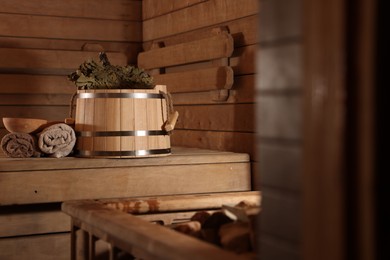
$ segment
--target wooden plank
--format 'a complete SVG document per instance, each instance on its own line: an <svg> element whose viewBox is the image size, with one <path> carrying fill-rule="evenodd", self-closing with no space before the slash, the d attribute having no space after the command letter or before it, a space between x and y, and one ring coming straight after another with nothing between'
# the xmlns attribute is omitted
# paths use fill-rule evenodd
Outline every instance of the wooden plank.
<svg viewBox="0 0 390 260"><path fill-rule="evenodd" d="M112 98L108 98L106 100L105 98L106 105L105 103L106 124L106 129L102 130L104 131L124 131L121 127L121 117L123 113L121 113L121 105L122 99ZM105 137L106 141L106 145L105 147L106 151L120 151L121 149L121 137ZM120 88L119 90L110 90L110 93L114 92L119 93L121 92Z"/></svg>
<svg viewBox="0 0 390 260"><path fill-rule="evenodd" d="M76 91L76 87L72 82L68 80L67 76L63 75L59 76L55 75L38 75L16 74L0 74L0 93L3 94L72 94ZM77 66L73 69L76 70Z"/></svg>
<svg viewBox="0 0 390 260"><path fill-rule="evenodd" d="M133 108L134 114L134 119L133 121L135 130L143 130L148 129L147 122L147 116L148 112L147 101L146 99L135 99ZM148 148L148 137L146 136L142 136L134 139L134 145L135 150L147 150ZM138 91L138 90L135 92L143 92L142 90Z"/></svg>
<svg viewBox="0 0 390 260"><path fill-rule="evenodd" d="M175 110L178 111L182 119L179 119L176 125L177 130L183 129L202 130L225 131L255 132L255 104L222 104L220 105L212 105L190 106L175 106Z"/></svg>
<svg viewBox="0 0 390 260"><path fill-rule="evenodd" d="M348 238L357 235L347 221L350 217L357 221L347 209L347 198L354 195L346 192L359 188L347 185L348 166L346 164L348 156L346 147L349 136L346 117L349 110L345 97L351 86L347 82L347 69L352 74L352 68L346 68L349 58L345 35L352 35L345 16L349 5L346 1L331 0L331 1L306 2L304 6L305 10L303 21L305 34L303 45L305 46L303 55L305 59L304 74L304 114L305 118L303 127L304 137L302 173L302 216L306 224L302 226L302 256L304 260L315 259L322 260L329 259L340 260L353 253L348 250L353 247Z"/></svg>
<svg viewBox="0 0 390 260"><path fill-rule="evenodd" d="M58 39L98 40L106 41L133 42L142 42L141 27L141 22L111 20L108 22L104 20L61 17L47 16L40 16L13 14L0 13L0 19L3 23L0 23L0 31L2 32L2 36L21 37L43 38Z"/></svg>
<svg viewBox="0 0 390 260"><path fill-rule="evenodd" d="M170 0L169 3L167 1L153 0L146 0L142 1L142 19L145 20L171 12L191 6L200 3L207 1L208 0L188 0L184 1L180 0Z"/></svg>
<svg viewBox="0 0 390 260"><path fill-rule="evenodd" d="M220 0L216 1L207 1L201 4L194 5L190 7L171 13L168 15L159 16L143 22L143 40L148 41L162 38L167 36L190 31L211 25L225 22L256 14L259 12L259 4L257 0ZM194 19L194 17L203 17L200 19Z"/></svg>
<svg viewBox="0 0 390 260"><path fill-rule="evenodd" d="M219 94L214 91L193 92L183 93L173 93L172 97L175 105L190 105L209 104L246 103L254 103L256 95L255 94L255 85L254 83L255 79L255 75L245 75L243 76L235 77L233 86L231 90L229 90L227 100L222 102L217 100L217 95Z"/></svg>
<svg viewBox="0 0 390 260"><path fill-rule="evenodd" d="M228 65L233 68L234 74L236 76L252 74L256 73L256 69L255 62L258 49L258 45L249 45L244 47L236 48L233 53L232 56L225 60L228 62L223 66ZM202 69L210 68L220 66L220 65L214 63L219 61L221 61L217 59L213 60L208 59L210 60L206 61L173 66L164 69L166 73L174 73L183 72ZM151 59L149 63L154 63ZM170 46L169 48L174 48L174 46Z"/></svg>
<svg viewBox="0 0 390 260"><path fill-rule="evenodd" d="M98 202L110 208L132 214L136 214L140 216L143 214L148 214L174 212L182 211L220 209L224 205L234 206L242 201L246 201L260 206L261 202L261 196L260 192L254 191L248 192L226 192L220 193L198 194L167 196L132 198L124 198L104 200L98 200Z"/></svg>
<svg viewBox="0 0 390 260"><path fill-rule="evenodd" d="M114 42L110 41L88 40L88 43L84 40L55 39L33 38L8 37L0 37L0 45L4 48L11 48L34 49L59 50L73 50L75 51L86 50L86 45L93 44L101 46L101 49L107 52L120 52L125 53L128 58L128 62L131 64L136 64L137 60L137 56L142 48L141 43L135 42ZM95 51L97 52L101 50L100 49Z"/></svg>
<svg viewBox="0 0 390 260"><path fill-rule="evenodd" d="M253 15L249 16L237 19L238 20L231 20L216 24L211 24L205 27L200 28L195 30L169 36L158 39L159 42L163 42L165 46L170 46L179 43L187 42L209 37L213 29L217 27L224 28L232 35L234 42L234 48L241 47L248 45L256 44L259 42L258 35L258 28L259 18L257 13ZM152 44L153 44L153 40L149 41L144 41L142 44L144 49L146 50L150 49Z"/></svg>
<svg viewBox="0 0 390 260"><path fill-rule="evenodd" d="M1 13L36 15L55 16L67 17L104 19L117 20L125 20L140 21L142 20L141 13L141 1L121 0L113 0L109 1L99 0L85 0L81 1L73 0L69 0L65 2L61 0L40 0L20 1L17 3L12 0L2 0L1 7Z"/></svg>
<svg viewBox="0 0 390 260"><path fill-rule="evenodd" d="M79 66L81 64L88 59L92 58L98 61L98 52L72 51L45 50L25 49L0 48L0 57L2 57L0 64L0 70L22 72L35 71L48 73L49 72L53 72L57 74L67 75L71 72L75 71ZM127 65L127 58L125 54L121 53L109 53L107 54L112 64L119 65Z"/></svg>
<svg viewBox="0 0 390 260"><path fill-rule="evenodd" d="M106 98L95 98L91 100L93 103L93 108L88 110L89 109L84 109L85 118L90 117L94 118L89 121L93 128L92 132L102 132L107 131L106 126ZM83 147L88 151L106 151L106 138L104 137L102 138L91 138L91 146L88 148ZM95 90L94 93L106 93L108 90L103 89L101 90ZM86 119L85 119L84 123L88 124Z"/></svg>
<svg viewBox="0 0 390 260"><path fill-rule="evenodd" d="M45 119L51 121L62 121L68 116L69 112L69 106L28 106L30 107L22 106L2 106L0 110L0 118L7 117L35 118L40 119L38 118ZM1 120L0 125L3 128L3 123Z"/></svg>
<svg viewBox="0 0 390 260"><path fill-rule="evenodd" d="M212 149L216 150L237 152L248 153L250 156L250 158L256 158L256 153L255 155L256 147L255 142L256 138L256 134L254 133L228 132L216 131L175 130L175 134L171 136L172 145L180 146L195 147L206 149Z"/></svg>
<svg viewBox="0 0 390 260"><path fill-rule="evenodd" d="M157 49L153 49L149 51L140 53L138 57L138 65L145 69L151 69L196 62L220 58L229 57L233 51L233 39L227 32L222 32L211 37L190 42L175 45Z"/></svg>
<svg viewBox="0 0 390 260"><path fill-rule="evenodd" d="M111 242L117 247L130 252L139 251L147 253L148 259L159 259L163 256L168 259L241 259L240 256L221 249L212 244L203 242L196 238L182 234L173 230L160 225L155 225L130 214L110 209L100 205L96 202L85 202L82 204L78 204L65 203L63 209L79 222L81 227L95 235L99 234L107 240Z"/></svg>
<svg viewBox="0 0 390 260"><path fill-rule="evenodd" d="M60 210L58 205L57 210L51 209L45 209L49 207L43 205L35 205L31 206L25 206L16 210L12 209L12 206L8 207L0 207L0 237L6 237L28 235L63 232L69 232L71 223L70 218Z"/></svg>
<svg viewBox="0 0 390 260"><path fill-rule="evenodd" d="M0 238L0 259L12 260L29 259L35 259L50 260L55 259L62 260L66 260L70 259L70 236L68 232L63 234L53 234L47 235L31 236L8 238Z"/></svg>
<svg viewBox="0 0 390 260"><path fill-rule="evenodd" d="M223 67L218 67L185 72L177 73L173 73L154 75L153 77L156 84L162 84L167 85L169 93L179 93L184 92L199 91L219 89L230 89L233 84L233 70L229 67L225 66Z"/></svg>
<svg viewBox="0 0 390 260"><path fill-rule="evenodd" d="M80 169L22 172L0 172L0 189L2 194L0 198L0 205L27 204L54 202L83 199L128 197L185 194L214 192L247 191L251 189L250 163L234 163L214 164L188 165L152 166L125 168L102 168L98 170L94 169Z"/></svg>
<svg viewBox="0 0 390 260"><path fill-rule="evenodd" d="M0 172L11 171L29 171L69 169L91 169L123 167L127 168L141 166L181 165L189 165L218 163L234 163L249 162L249 158L247 154L202 149L182 147L172 147L172 155L166 157L140 158L136 160L106 159L82 158L67 157L59 159L49 158L41 158L37 159L31 158L22 159L12 158L0 158Z"/></svg>
<svg viewBox="0 0 390 260"><path fill-rule="evenodd" d="M70 105L71 95L53 94L0 94L0 105L8 105L17 106L24 105L22 106L33 105L47 105L62 106L66 106Z"/></svg>
<svg viewBox="0 0 390 260"><path fill-rule="evenodd" d="M76 103L76 107L74 109L74 113L72 116L75 120L75 127L74 129L77 135L79 131L80 132L90 130L88 125L86 124L85 123L85 117L87 113L86 106L90 101L87 99L83 99L77 98L74 102ZM84 150L85 148L84 144L85 140L84 140L78 136L76 136L77 139L74 147L74 151L80 150ZM77 93L84 93L87 91L85 90L78 90Z"/></svg>

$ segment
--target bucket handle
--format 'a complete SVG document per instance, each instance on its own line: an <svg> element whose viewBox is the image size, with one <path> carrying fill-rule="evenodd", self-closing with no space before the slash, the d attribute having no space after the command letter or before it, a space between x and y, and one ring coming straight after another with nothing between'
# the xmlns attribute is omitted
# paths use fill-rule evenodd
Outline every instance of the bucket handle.
<svg viewBox="0 0 390 260"><path fill-rule="evenodd" d="M75 124L75 120L73 114L74 116L74 110L75 104L74 104L76 96L77 96L77 91L72 94L70 102L68 118L65 118L65 123L69 125L73 125Z"/></svg>
<svg viewBox="0 0 390 260"><path fill-rule="evenodd" d="M159 93L166 99L167 105L167 119L164 123L163 127L165 131L170 132L174 129L179 115L178 111L174 111L172 97L170 93L168 92L166 93L160 90Z"/></svg>

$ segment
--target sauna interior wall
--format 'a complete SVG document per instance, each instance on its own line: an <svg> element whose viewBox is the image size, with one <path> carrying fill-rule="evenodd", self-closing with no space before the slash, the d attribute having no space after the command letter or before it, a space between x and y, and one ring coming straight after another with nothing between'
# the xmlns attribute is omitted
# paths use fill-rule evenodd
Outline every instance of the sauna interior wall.
<svg viewBox="0 0 390 260"><path fill-rule="evenodd" d="M70 96L76 89L66 76L84 60L79 51L89 51L96 53L101 50L125 53L130 64L137 63L137 55L143 47L147 49L154 40L163 41L167 45L197 39L215 27L224 26L233 34L235 49L230 64L234 71L234 83L227 102L214 102L208 93L199 93L194 85L192 92L181 94L173 93L174 103L181 116L175 132L172 136L172 145L179 145L250 153L254 159L254 55L256 50L257 36L256 32L258 8L258 0L193 0L185 1L173 0L169 1L149 0L115 0L111 1L97 0L76 1L44 0L20 1L4 0L0 7L0 117L20 117L43 118L50 120L62 120L68 116ZM0 138L7 132L0 121Z"/></svg>
<svg viewBox="0 0 390 260"><path fill-rule="evenodd" d="M229 62L234 72L234 83L227 101L219 102L213 101L210 92L199 92L195 84L192 90L185 93L172 93L175 109L179 111L180 115L176 128L171 138L173 145L187 146L248 153L254 158L255 142L254 104L255 68L254 63L257 44L257 23L259 8L257 0L190 0L186 1L176 0L167 1L153 0L143 0L143 48L148 50L153 42L163 42L165 46L169 46L202 38L209 34L213 28L222 27L226 28L234 38L234 52ZM210 65L193 64L184 68L169 68L167 69L186 70L199 69Z"/></svg>
<svg viewBox="0 0 390 260"><path fill-rule="evenodd" d="M67 75L89 56L103 50L109 52L126 54L128 63L136 64L137 56L142 46L141 10L142 4L141 0L85 0L81 1L75 0L64 1L60 0L2 0L0 9L0 117L19 117L42 118L50 120L62 120L68 116L70 97L76 90L73 84L67 80ZM6 132L1 119L0 126L0 137L4 136Z"/></svg>

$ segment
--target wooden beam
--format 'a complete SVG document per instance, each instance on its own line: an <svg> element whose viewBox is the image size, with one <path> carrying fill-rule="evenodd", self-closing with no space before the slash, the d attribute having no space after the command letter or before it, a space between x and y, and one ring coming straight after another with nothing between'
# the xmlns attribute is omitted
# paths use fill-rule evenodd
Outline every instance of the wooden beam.
<svg viewBox="0 0 390 260"><path fill-rule="evenodd" d="M305 1L304 23L305 27L304 50L305 63L304 74L304 88L305 94L304 113L305 123L304 127L303 172L303 241L303 260L323 260L327 259L340 260L347 258L346 198L345 140L346 136L346 80L345 76L346 56L346 1L332 0L322 1Z"/></svg>

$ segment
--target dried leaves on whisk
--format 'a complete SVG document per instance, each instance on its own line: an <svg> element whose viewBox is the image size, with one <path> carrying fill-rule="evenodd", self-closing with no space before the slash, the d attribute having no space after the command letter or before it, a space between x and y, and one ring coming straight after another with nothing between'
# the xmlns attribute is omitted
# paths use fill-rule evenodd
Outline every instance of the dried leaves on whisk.
<svg viewBox="0 0 390 260"><path fill-rule="evenodd" d="M81 64L77 70L68 76L70 80L74 82L78 89L147 89L154 88L153 79L149 74L142 69L135 66L128 65L126 66L121 66L111 65L105 53L101 52L99 55L100 63L90 59Z"/></svg>

